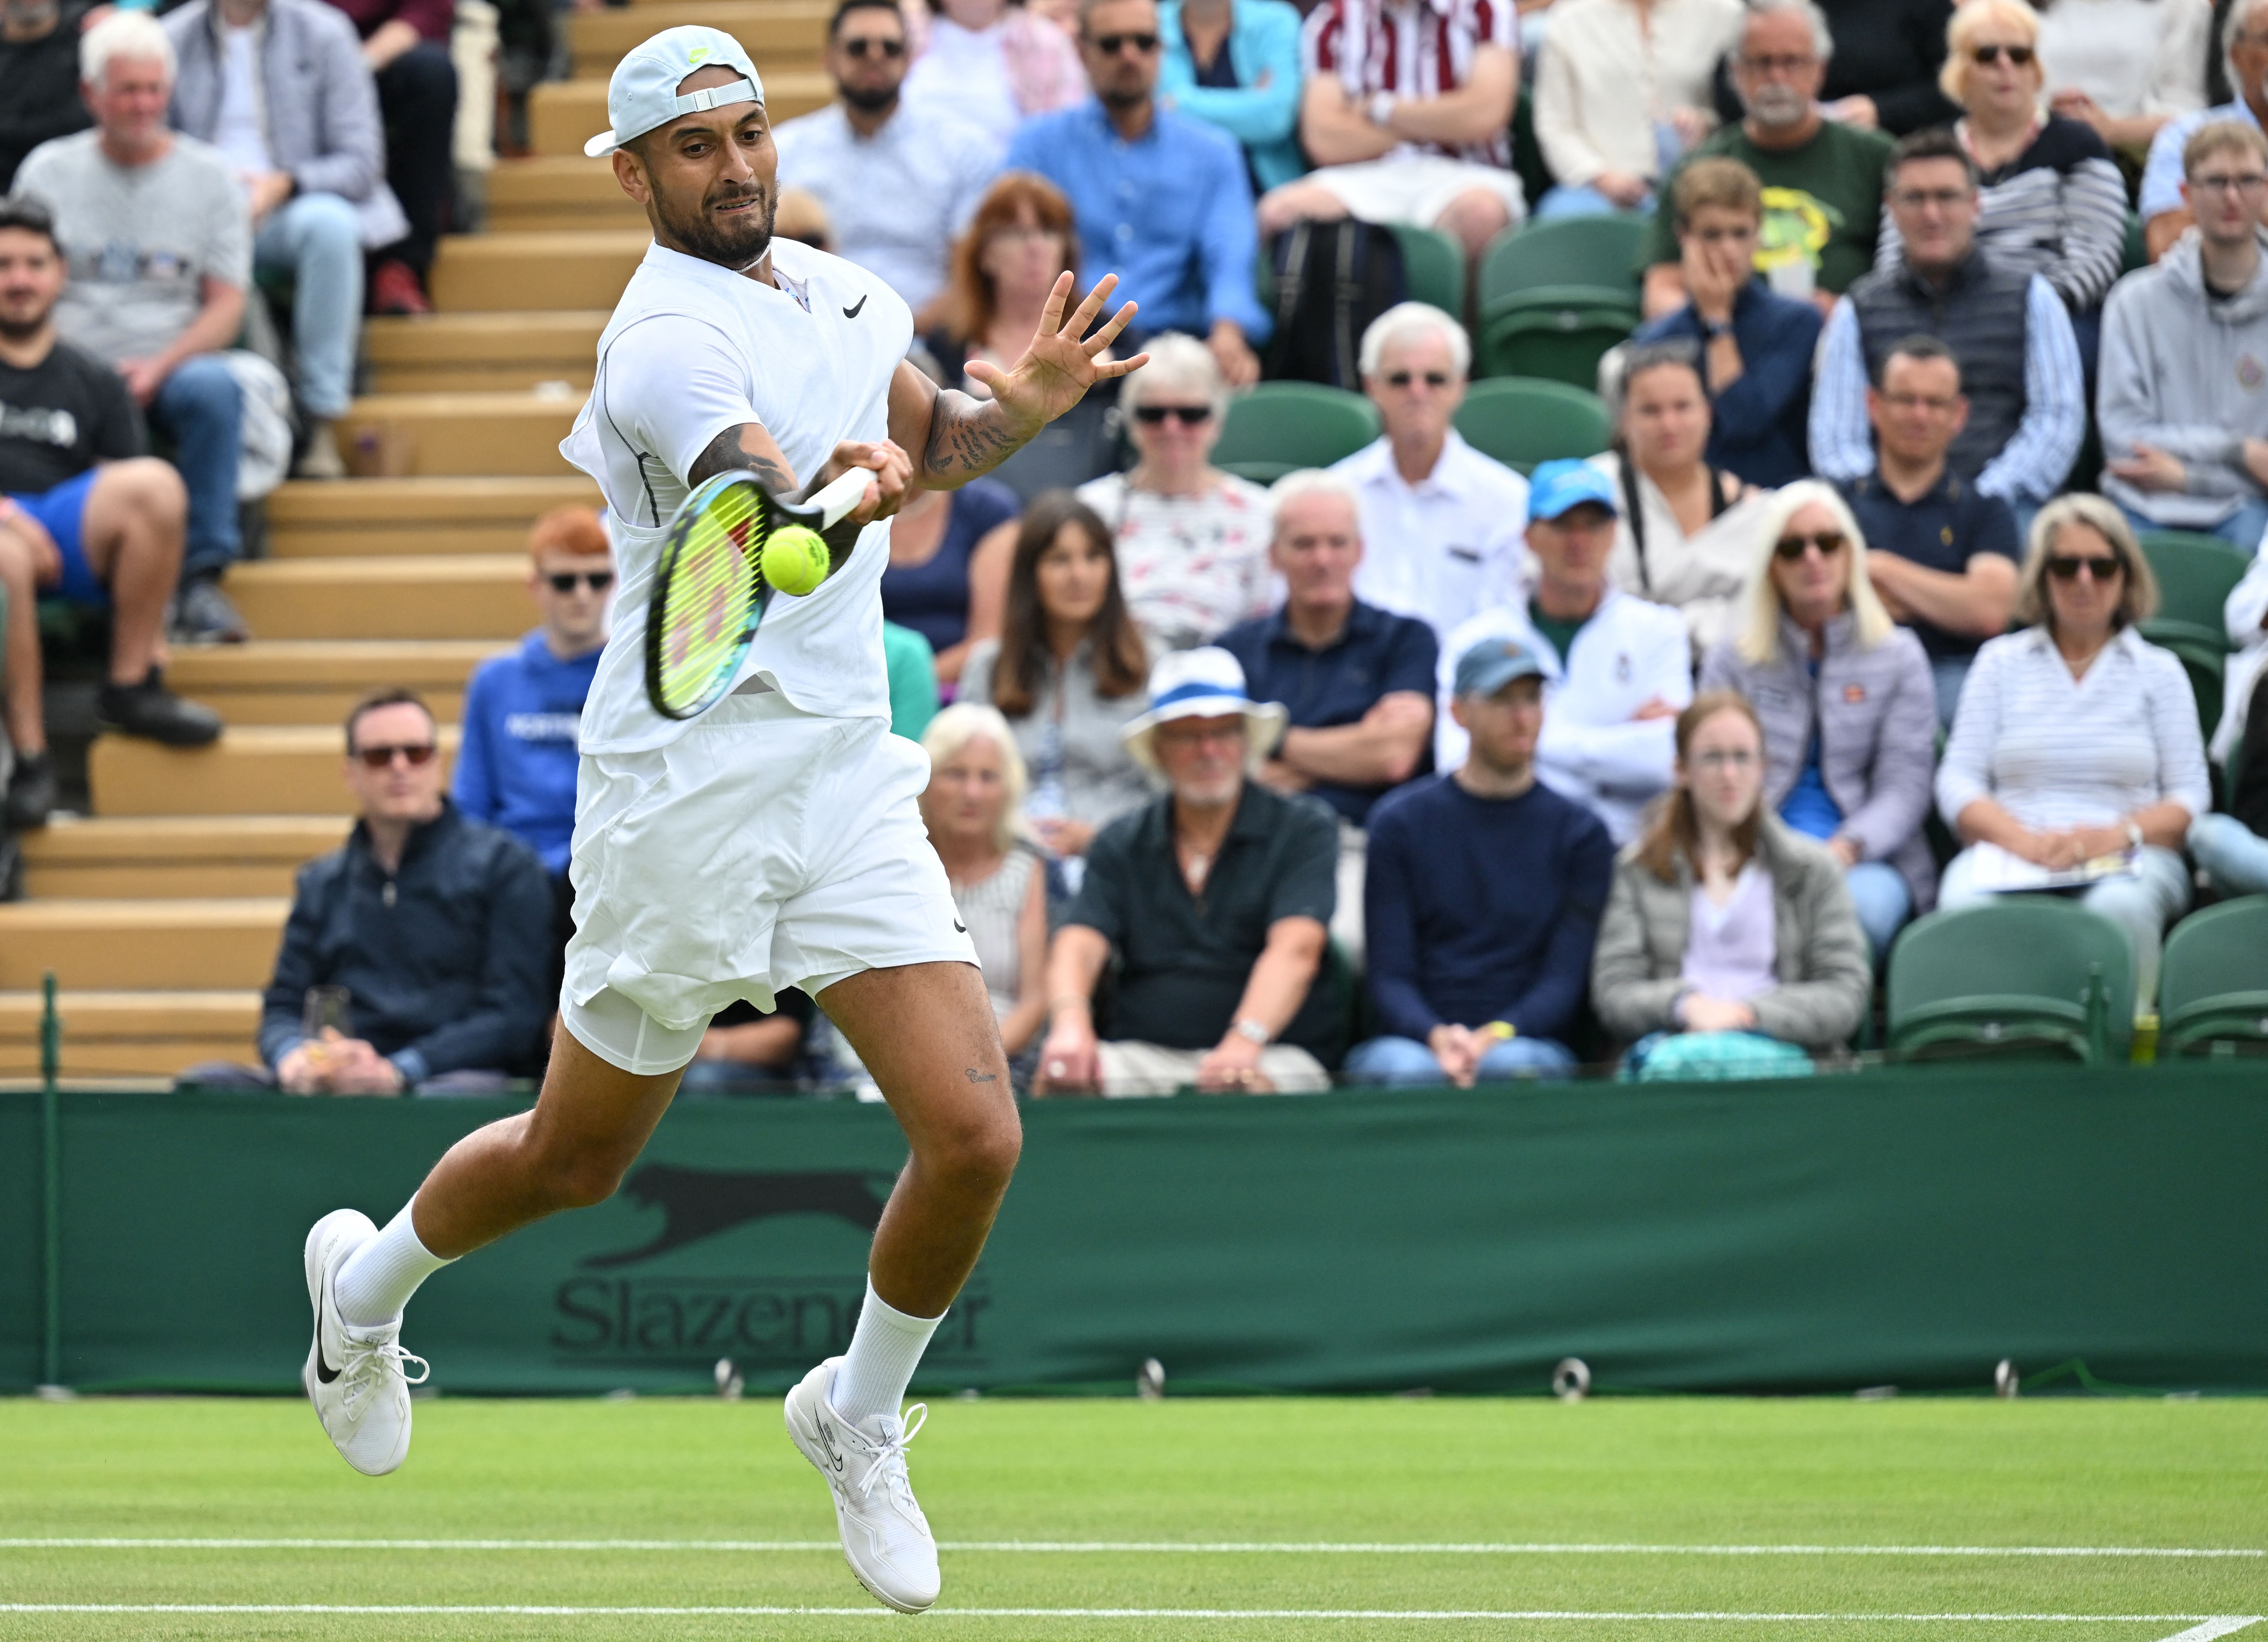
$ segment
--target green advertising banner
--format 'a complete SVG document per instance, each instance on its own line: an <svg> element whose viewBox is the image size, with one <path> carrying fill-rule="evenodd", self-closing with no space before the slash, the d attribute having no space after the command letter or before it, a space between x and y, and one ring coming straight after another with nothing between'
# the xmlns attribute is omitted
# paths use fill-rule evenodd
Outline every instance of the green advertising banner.
<svg viewBox="0 0 2268 1642"><path fill-rule="evenodd" d="M1984 1391L2002 1358L2033 1373L2077 1358L2101 1381L2155 1389L2268 1389L2268 1226L2257 1203L2268 1109L2258 1072L2220 1066L2124 1071L1945 1066L1752 1086L1602 1086L1027 1105L1024 1162L984 1260L924 1364L923 1388L1127 1390L1145 1358L1160 1359L1176 1390L1543 1392L1561 1358L1583 1358L1601 1389L1845 1392L1872 1385ZM611 1202L541 1224L443 1271L419 1295L405 1336L447 1392L695 1391L727 1357L753 1388L779 1388L846 1342L862 1290L865 1249L905 1148L887 1110L845 1101L682 1101ZM79 1389L291 1389L307 1344L300 1241L315 1217L342 1204L388 1216L449 1142L515 1103L69 1093L62 1123L62 1374ZM0 1094L0 1388L23 1390L39 1379L41 1321L38 1097Z"/></svg>

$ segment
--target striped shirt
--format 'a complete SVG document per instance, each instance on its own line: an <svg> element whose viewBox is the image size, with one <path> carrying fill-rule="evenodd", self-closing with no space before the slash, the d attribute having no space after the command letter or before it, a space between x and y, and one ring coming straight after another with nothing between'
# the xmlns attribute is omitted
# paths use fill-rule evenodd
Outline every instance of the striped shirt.
<svg viewBox="0 0 2268 1642"><path fill-rule="evenodd" d="M2067 311L2046 279L2036 275L2029 282L2026 307L2024 412L2015 432L1975 477L1977 490L2010 503L2038 505L2060 490L2084 440L2087 405L2081 362ZM1875 457L1867 406L1868 374L1857 316L1848 298L1837 303L1825 325L1808 430L1814 470L1833 481L1853 481L1874 471Z"/></svg>
<svg viewBox="0 0 2268 1642"><path fill-rule="evenodd" d="M1518 50L1518 18L1512 0L1326 0L1307 17L1302 40L1304 76L1335 75L1359 107L1381 92L1417 101L1459 90L1469 80L1476 51L1485 44ZM1412 142L1401 144L1384 158L1436 155L1506 168L1512 163L1509 128L1482 142L1457 145Z"/></svg>
<svg viewBox="0 0 2268 1642"><path fill-rule="evenodd" d="M1019 1001L1022 982L1020 931L1022 914L1040 858L1030 845L1018 841L990 875L970 882L952 881L949 887L956 911L966 926L998 1018L1005 1019Z"/></svg>
<svg viewBox="0 0 2268 1642"><path fill-rule="evenodd" d="M2102 136L2080 121L2051 114L2024 151L2005 166L1984 173L1975 239L1996 268L2040 275L2074 314L2097 310L2123 268L2127 196L2123 179ZM1888 271L1903 254L1903 241L1886 204L1877 246L1875 266ZM1965 147L1969 140L1965 121L1959 129Z"/></svg>
<svg viewBox="0 0 2268 1642"><path fill-rule="evenodd" d="M2105 826L2163 800L2182 804L2193 817L2211 810L2211 791L2192 691L2179 660L2130 627L2117 634L2077 681L2043 626L1998 637L1983 645L1968 676L1935 784L1938 808L1950 825L1977 799L1991 798L2029 828Z"/></svg>

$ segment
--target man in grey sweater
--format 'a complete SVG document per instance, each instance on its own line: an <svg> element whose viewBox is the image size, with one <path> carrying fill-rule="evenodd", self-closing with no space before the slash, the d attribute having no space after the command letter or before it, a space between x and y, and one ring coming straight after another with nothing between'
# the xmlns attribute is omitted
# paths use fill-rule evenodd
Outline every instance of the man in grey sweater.
<svg viewBox="0 0 2268 1642"><path fill-rule="evenodd" d="M2268 269L2259 216L2268 198L2268 137L2247 121L2220 121L2200 127L2184 146L2183 195L2197 224L2156 264L2127 276L2111 291L2103 315L2098 419L2107 461L2102 488L2139 527L2211 532L2250 552L2268 528Z"/></svg>
<svg viewBox="0 0 2268 1642"><path fill-rule="evenodd" d="M170 107L175 128L217 148L242 180L252 209L255 269L290 275L293 286L294 390L309 431L296 476L335 479L345 471L329 425L347 409L363 305L363 251L401 239L407 220L385 180L386 157L374 82L348 18L320 0L193 0L164 18L180 63Z"/></svg>

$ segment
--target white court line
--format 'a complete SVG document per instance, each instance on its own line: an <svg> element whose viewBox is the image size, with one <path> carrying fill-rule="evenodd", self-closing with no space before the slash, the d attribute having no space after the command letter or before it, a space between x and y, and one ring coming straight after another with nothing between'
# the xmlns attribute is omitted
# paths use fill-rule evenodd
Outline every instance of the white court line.
<svg viewBox="0 0 2268 1642"><path fill-rule="evenodd" d="M1727 1611L1465 1610L988 1607L932 1609L932 1617L1001 1617L1190 1619L1291 1619L1391 1621L1632 1622L1780 1624L2187 1624L2199 1616L2044 1613L1776 1613ZM102 1614L617 1616L896 1616L879 1606L841 1607L779 1606L481 1604L210 1604L0 1603L0 1613ZM2208 1618L2193 1630L2167 1642L2220 1636L2259 1622L2259 1616Z"/></svg>
<svg viewBox="0 0 2268 1642"><path fill-rule="evenodd" d="M1147 1541L1045 1542L1005 1540L939 1543L940 1550L965 1553L1037 1554L1378 1555L1527 1556L1575 1555L1655 1555L1713 1557L2258 1559L2268 1556L2268 1549L2055 1546L1646 1544L1609 1543L1180 1542ZM212 1537L0 1537L0 1549L169 1549L531 1551L743 1552L836 1551L837 1541L595 1539Z"/></svg>
<svg viewBox="0 0 2268 1642"><path fill-rule="evenodd" d="M2162 1642L2208 1642L2245 1629L2262 1622L2261 1616L2232 1616L2207 1620L2175 1636L2164 1638Z"/></svg>

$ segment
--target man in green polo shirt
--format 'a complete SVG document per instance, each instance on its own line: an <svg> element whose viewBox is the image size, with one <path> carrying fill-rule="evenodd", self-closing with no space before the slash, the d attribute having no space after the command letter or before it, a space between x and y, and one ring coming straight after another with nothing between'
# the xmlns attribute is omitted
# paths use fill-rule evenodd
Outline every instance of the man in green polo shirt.
<svg viewBox="0 0 2268 1642"><path fill-rule="evenodd" d="M1766 0L1751 11L1732 63L1732 79L1747 112L1744 121L1713 132L1687 158L1720 154L1739 160L1755 172L1762 184L1763 226L1755 254L1755 267L1783 294L1811 297L1823 310L1873 263L1890 141L1878 132L1824 120L1817 102L1832 46L1823 15L1808 0ZM1646 316L1651 320L1680 308L1687 302L1672 206L1675 171L1659 192L1660 202L1640 252Z"/></svg>

